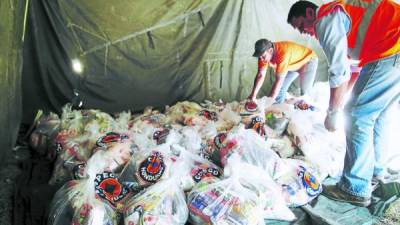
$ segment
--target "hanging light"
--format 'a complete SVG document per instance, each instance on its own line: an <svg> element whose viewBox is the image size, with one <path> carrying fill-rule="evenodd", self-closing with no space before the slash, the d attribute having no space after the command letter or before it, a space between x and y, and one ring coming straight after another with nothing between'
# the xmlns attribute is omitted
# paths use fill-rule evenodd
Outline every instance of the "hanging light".
<svg viewBox="0 0 400 225"><path fill-rule="evenodd" d="M74 59L72 59L72 68L75 73L80 74L83 72L83 66L80 60L76 58Z"/></svg>

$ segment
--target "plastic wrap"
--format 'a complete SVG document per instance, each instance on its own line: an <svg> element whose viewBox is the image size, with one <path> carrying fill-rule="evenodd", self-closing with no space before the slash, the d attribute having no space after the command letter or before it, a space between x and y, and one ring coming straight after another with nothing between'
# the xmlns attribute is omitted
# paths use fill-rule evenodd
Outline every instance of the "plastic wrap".
<svg viewBox="0 0 400 225"><path fill-rule="evenodd" d="M133 122L132 117L130 112L121 112L116 115L115 124L114 129L119 131L122 132L126 132L126 133L130 130L133 125Z"/></svg>
<svg viewBox="0 0 400 225"><path fill-rule="evenodd" d="M182 137L180 133L175 129L167 124L159 127L152 124L147 124L149 125L144 126L139 130L135 129L133 132L133 141L138 145L139 149L143 150L156 147L156 146L164 144L170 145L175 143L179 143Z"/></svg>
<svg viewBox="0 0 400 225"><path fill-rule="evenodd" d="M266 113L266 125L273 129L275 134L275 136L282 136L284 132L285 132L289 122L289 118L282 112L277 112L269 111L267 112Z"/></svg>
<svg viewBox="0 0 400 225"><path fill-rule="evenodd" d="M170 167L176 160L176 156L171 153L169 149L169 145L164 144L156 147L149 150L139 151L134 154L121 173L119 178L122 183L128 185L131 189L135 191L139 191L146 187L150 186L162 180L168 179L170 176Z"/></svg>
<svg viewBox="0 0 400 225"><path fill-rule="evenodd" d="M294 144L301 150L307 160L318 166L321 172L327 172L332 176L340 175L343 166L343 162L345 151L345 137L343 132L330 132L326 130L323 124L323 114L317 111L298 111L293 113L287 129L289 136Z"/></svg>
<svg viewBox="0 0 400 225"><path fill-rule="evenodd" d="M228 161L227 165L224 172L225 172L224 176L235 176L240 177L240 182L243 186L257 194L258 198L262 200L263 204L263 215L264 219L282 220L291 221L295 220L296 218L292 211L286 206L286 202L282 194L281 187L269 176L267 172L259 168L244 162L238 157L231 157Z"/></svg>
<svg viewBox="0 0 400 225"><path fill-rule="evenodd" d="M176 152L179 156L178 161L182 164L180 168L182 187L186 191L190 191L197 182L198 184L201 180L211 178L209 177L216 178L220 178L223 172L221 168L209 161L198 155L193 154L192 152L188 151L181 146L177 145L171 146L172 151Z"/></svg>
<svg viewBox="0 0 400 225"><path fill-rule="evenodd" d="M319 173L313 171L312 167L306 167L306 163L297 160L291 159L285 159L285 173L276 180L278 184L282 185L282 194L288 206L293 207L301 206L309 203L313 199L319 195L322 191L322 186L319 179L314 175Z"/></svg>
<svg viewBox="0 0 400 225"><path fill-rule="evenodd" d="M183 101L185 102L179 102L173 106L166 109L166 114L169 122L174 123L179 123L188 126L202 126L211 121L218 121L218 114L214 111L208 110L202 107L198 104L193 102Z"/></svg>
<svg viewBox="0 0 400 225"><path fill-rule="evenodd" d="M132 153L131 147L132 143L129 136L126 134L122 134L115 132L110 132L96 140L95 143L96 148L92 148L92 144L89 144L89 139L85 136L70 138L68 136L64 136L63 133L59 133L56 139L58 154L53 171L52 176L49 182L51 184L60 183L70 179L79 179L85 176L80 172L92 154L92 153L101 150L108 150L114 152L114 156L117 158L124 158L122 159L115 160L122 165L128 160L129 160Z"/></svg>
<svg viewBox="0 0 400 225"><path fill-rule="evenodd" d="M43 115L38 118L35 128L30 137L29 143L33 150L37 151L41 155L47 156L50 160L55 158L56 154L53 147L55 138L60 128L61 121L57 114L51 113L48 115Z"/></svg>
<svg viewBox="0 0 400 225"><path fill-rule="evenodd" d="M134 196L127 201L124 211L124 224L127 225L137 224L144 225L184 225L188 218L188 211L185 199L185 195L179 185L179 179L175 178L171 178L157 183Z"/></svg>
<svg viewBox="0 0 400 225"><path fill-rule="evenodd" d="M91 151L87 150L86 147L87 140L86 136L70 137L61 132L56 136L55 147L57 152L57 156L51 178L50 177L49 184L63 183L67 180L75 178L72 171L76 168L73 167L84 164L89 158L91 154Z"/></svg>
<svg viewBox="0 0 400 225"><path fill-rule="evenodd" d="M264 224L263 217L263 202L259 195L241 184L238 177L234 176L224 180L219 180L216 178L210 178L200 181L188 195L188 203L190 219L191 224L195 225L212 224L250 224L259 225Z"/></svg>
<svg viewBox="0 0 400 225"><path fill-rule="evenodd" d="M244 129L244 125L240 125L230 131L225 139L222 143L222 147L219 151L219 156L221 159L222 166L223 164L224 166L228 158L232 155L236 154L240 156L241 160L255 166L259 167L264 170L267 171L270 176L274 178L279 176L281 171L282 163L280 157L272 150L270 148L266 141L255 132L252 130Z"/></svg>
<svg viewBox="0 0 400 225"><path fill-rule="evenodd" d="M297 148L292 142L289 137L285 135L280 138L270 138L266 141L270 144L272 150L273 150L282 158L288 158L292 157L296 154L297 150Z"/></svg>
<svg viewBox="0 0 400 225"><path fill-rule="evenodd" d="M192 127L184 127L178 131L180 132L180 133L182 137L179 142L179 145L183 146L186 149L190 152L194 154L200 155L200 150L202 146L202 139L198 131Z"/></svg>
<svg viewBox="0 0 400 225"><path fill-rule="evenodd" d="M115 161L111 152L103 151L99 151L92 156L87 163L86 172L87 178L82 180L71 181L65 184L55 195L51 204L50 214L48 224L53 225L69 224L80 225L108 225L117 224L117 210L121 210L125 200L129 194L129 190L120 184L113 174L111 162Z"/></svg>

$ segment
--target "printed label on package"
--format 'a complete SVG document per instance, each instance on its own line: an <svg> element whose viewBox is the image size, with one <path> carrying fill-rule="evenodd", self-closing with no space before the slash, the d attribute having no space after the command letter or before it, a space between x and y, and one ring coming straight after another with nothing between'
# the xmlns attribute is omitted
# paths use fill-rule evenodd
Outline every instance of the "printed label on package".
<svg viewBox="0 0 400 225"><path fill-rule="evenodd" d="M128 136L124 134L120 134L115 132L109 132L104 136L98 139L96 143L97 146L100 147L106 147L107 145L108 144L118 142L120 142L124 140L129 138Z"/></svg>
<svg viewBox="0 0 400 225"><path fill-rule="evenodd" d="M196 170L194 175L192 176L194 180L196 183L200 182L203 178L208 177L214 176L215 177L219 178L220 176L221 175L219 170L215 168L211 168L212 167L208 168L200 168Z"/></svg>
<svg viewBox="0 0 400 225"><path fill-rule="evenodd" d="M94 181L95 187L95 192L100 198L104 199L110 203L111 203L111 205L115 206L117 202L124 198L125 198L129 191L122 185L120 184L113 173L109 172L102 172L104 173L96 174L95 183Z"/></svg>
<svg viewBox="0 0 400 225"><path fill-rule="evenodd" d="M204 117L209 120L216 121L218 120L218 116L216 112L214 112L206 110L201 110L203 111L200 111L199 115Z"/></svg>
<svg viewBox="0 0 400 225"><path fill-rule="evenodd" d="M299 177L301 178L303 185L306 189L308 195L312 197L313 197L321 193L322 189L321 185L315 176L314 176L304 168L305 167L300 166Z"/></svg>
<svg viewBox="0 0 400 225"><path fill-rule="evenodd" d="M246 129L252 129L257 132L260 136L264 136L265 134L264 123L262 118L258 116L252 118L250 123L247 125Z"/></svg>
<svg viewBox="0 0 400 225"><path fill-rule="evenodd" d="M165 166L163 157L161 153L159 152L153 152L151 156L147 157L143 162L141 162L138 168L139 169L138 173L141 179L142 179L147 182L152 183L156 183L162 176L165 170Z"/></svg>

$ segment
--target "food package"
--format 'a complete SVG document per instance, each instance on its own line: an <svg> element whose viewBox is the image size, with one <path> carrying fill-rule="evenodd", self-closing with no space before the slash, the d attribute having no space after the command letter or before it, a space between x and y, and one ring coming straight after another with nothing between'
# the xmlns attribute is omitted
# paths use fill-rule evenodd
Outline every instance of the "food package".
<svg viewBox="0 0 400 225"><path fill-rule="evenodd" d="M230 131L227 136L222 143L222 147L219 151L219 156L221 160L221 164L224 165L230 156L235 155L239 155L242 161L250 164L259 167L265 171L273 178L280 176L282 164L281 159L270 147L268 143L260 136L255 132L253 130L245 129L243 125L239 125Z"/></svg>
<svg viewBox="0 0 400 225"><path fill-rule="evenodd" d="M135 152L130 160L122 171L119 177L120 182L130 187L133 191L137 192L162 180L169 179L171 171L170 170L171 165L176 161L176 156L171 153L169 145L164 144L148 150L139 151Z"/></svg>
<svg viewBox="0 0 400 225"><path fill-rule="evenodd" d="M117 179L112 170L113 169L112 162L116 159L112 152L106 151L97 151L88 161L85 170L86 175L85 179L79 180L73 180L68 182L58 190L53 199L50 211L48 224L53 225L67 224L82 225L96 225L100 224L107 225L118 225L118 216L117 212L123 209L124 202L130 194L129 189L123 186Z"/></svg>
<svg viewBox="0 0 400 225"><path fill-rule="evenodd" d="M191 224L195 225L216 224L240 224L259 225L264 224L263 217L263 202L256 193L243 186L237 177L233 177L223 180L211 177L212 178L205 179L199 182L188 195L189 220Z"/></svg>
<svg viewBox="0 0 400 225"><path fill-rule="evenodd" d="M314 174L319 174L313 170L312 167L307 167L306 163L293 159L285 159L285 174L279 177L276 182L281 185L282 189L282 193L286 202L288 206L292 207L296 207L301 206L307 204L312 200L318 196L322 191L322 187L321 180L317 178Z"/></svg>
<svg viewBox="0 0 400 225"><path fill-rule="evenodd" d="M54 140L60 128L60 124L61 122L57 114L51 113L47 115L42 114L42 110L38 112L38 116L35 128L30 136L29 143L33 150L39 153L40 155L45 156L50 159L54 159L56 155L55 151L52 151L52 147L54 144Z"/></svg>
<svg viewBox="0 0 400 225"><path fill-rule="evenodd" d="M254 192L263 203L263 215L264 219L282 220L291 221L295 220L296 218L292 211L287 207L286 202L282 194L281 187L269 176L267 172L260 168L250 164L243 162L238 156L230 157L224 171L224 176L229 177L234 176L239 177L239 180L242 186Z"/></svg>
<svg viewBox="0 0 400 225"><path fill-rule="evenodd" d="M153 185L132 197L127 201L124 210L124 224L127 225L137 224L144 225L184 225L188 218L188 210L185 199L185 195L179 184L179 179L171 178L159 182Z"/></svg>

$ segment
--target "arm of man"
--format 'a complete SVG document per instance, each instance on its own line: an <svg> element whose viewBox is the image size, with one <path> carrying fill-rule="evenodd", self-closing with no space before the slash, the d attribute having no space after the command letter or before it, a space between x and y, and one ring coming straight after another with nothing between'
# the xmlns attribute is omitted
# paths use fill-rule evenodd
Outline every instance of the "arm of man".
<svg viewBox="0 0 400 225"><path fill-rule="evenodd" d="M274 99L276 98L282 86L283 82L285 79L287 72L283 72L275 75L275 81L272 86L272 88L270 92L269 97L273 98Z"/></svg>
<svg viewBox="0 0 400 225"><path fill-rule="evenodd" d="M253 88L251 93L248 98L249 99L253 101L256 99L257 94L261 88L262 85L265 79L266 71L268 69L264 68L261 68L263 69L258 69L258 71L254 81Z"/></svg>
<svg viewBox="0 0 400 225"><path fill-rule="evenodd" d="M326 16L317 23L316 30L318 37L320 43L328 60L329 66L329 75L330 93L329 108L325 122L325 126L328 130L332 131L336 130L336 121L337 113L342 105L343 98L347 89L347 83L350 78L350 64L347 55L348 47L346 34L350 24L350 21L347 15L339 9L338 10Z"/></svg>

